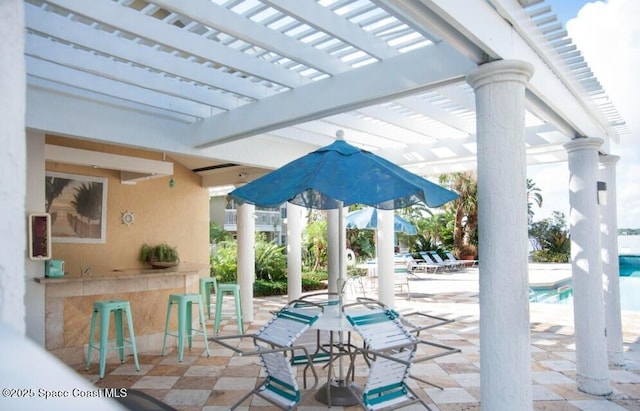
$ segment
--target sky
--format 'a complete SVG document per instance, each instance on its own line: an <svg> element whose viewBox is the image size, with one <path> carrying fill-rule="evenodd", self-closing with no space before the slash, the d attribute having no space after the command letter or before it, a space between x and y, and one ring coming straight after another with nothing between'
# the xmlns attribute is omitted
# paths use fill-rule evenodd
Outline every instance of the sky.
<svg viewBox="0 0 640 411"><path fill-rule="evenodd" d="M552 10L565 25L569 35L625 121L631 132L620 136L619 144L612 142L608 153L621 156L617 166L617 215L619 228L640 228L640 145L640 54L640 0L613 0L597 1L575 0L547 0L546 4L551 5ZM528 175L541 190L543 201L542 208L534 207L535 214L534 221L550 217L553 211L561 211L568 219L569 205L568 180L569 176L567 162L528 167Z"/></svg>

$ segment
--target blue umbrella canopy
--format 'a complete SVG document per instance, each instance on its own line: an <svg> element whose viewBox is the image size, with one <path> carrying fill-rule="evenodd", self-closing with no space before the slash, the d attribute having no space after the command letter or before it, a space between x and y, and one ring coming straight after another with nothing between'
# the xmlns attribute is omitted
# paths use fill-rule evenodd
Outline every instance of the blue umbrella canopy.
<svg viewBox="0 0 640 411"><path fill-rule="evenodd" d="M437 207L457 198L457 194L410 172L368 151L357 148L339 138L333 143L299 158L231 192L230 196L240 203L248 203L266 207L276 207L288 201L307 208L324 209L334 209L356 204L362 204L381 209L394 209L403 208L421 202L430 207Z"/></svg>
<svg viewBox="0 0 640 411"><path fill-rule="evenodd" d="M345 216L346 220L346 228L353 229L353 228L362 229L377 229L377 209L370 207L369 207L358 210L352 211ZM401 217L394 214L394 232L402 232L411 235L417 234L417 229L413 224Z"/></svg>

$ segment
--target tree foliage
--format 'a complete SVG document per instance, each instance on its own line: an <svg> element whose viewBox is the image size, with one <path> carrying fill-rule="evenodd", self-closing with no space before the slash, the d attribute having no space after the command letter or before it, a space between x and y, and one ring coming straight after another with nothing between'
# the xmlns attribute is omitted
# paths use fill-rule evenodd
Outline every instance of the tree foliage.
<svg viewBox="0 0 640 411"><path fill-rule="evenodd" d="M464 245L477 244L478 209L477 190L477 178L474 172L459 172L455 173L445 174L440 176L440 183L459 194L457 199L444 205L444 209L454 213L453 248L458 249Z"/></svg>
<svg viewBox="0 0 640 411"><path fill-rule="evenodd" d="M555 210L552 217L532 223L529 230L529 235L532 240L532 244L534 249L532 253L532 260L535 262L554 262L565 263L569 261L570 255L570 237L564 214Z"/></svg>
<svg viewBox="0 0 640 411"><path fill-rule="evenodd" d="M327 263L327 224L326 220L315 217L315 219L309 222L303 234L303 242L304 258L303 263L312 271L318 271L326 267Z"/></svg>
<svg viewBox="0 0 640 411"><path fill-rule="evenodd" d="M210 222L209 227L210 240L210 244L216 244L221 242L226 241L231 239L231 234L227 231L220 227L214 222Z"/></svg>
<svg viewBox="0 0 640 411"><path fill-rule="evenodd" d="M533 211L533 207L534 203L540 208L543 203L543 199L540 188L536 186L536 183L532 179L528 178L527 181L527 195L528 221L530 225L532 223L535 212Z"/></svg>
<svg viewBox="0 0 640 411"><path fill-rule="evenodd" d="M256 279L268 281L276 281L286 279L287 275L286 257L284 253L284 246L279 246L273 242L269 242L265 240L263 235L258 234L256 239L255 248L255 269ZM215 255L211 256L211 275L215 277L222 282L237 282L237 243L234 239L230 241L223 241L219 243Z"/></svg>

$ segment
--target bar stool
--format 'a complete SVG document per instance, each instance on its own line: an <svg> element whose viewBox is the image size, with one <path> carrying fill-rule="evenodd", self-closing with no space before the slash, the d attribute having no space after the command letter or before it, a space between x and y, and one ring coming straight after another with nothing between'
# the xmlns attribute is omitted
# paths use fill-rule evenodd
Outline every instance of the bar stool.
<svg viewBox="0 0 640 411"><path fill-rule="evenodd" d="M202 298L200 294L196 293L184 293L182 294L170 294L169 299L165 326L165 330L161 355L164 355L166 344L167 335L178 337L178 356L179 362L182 362L184 349L184 338L187 337L189 350L192 346L192 338L194 333L203 334L207 356L210 356L206 331ZM169 325L173 303L178 305L178 327L177 334L169 331ZM200 330L192 330L192 303L198 304L199 314Z"/></svg>
<svg viewBox="0 0 640 411"><path fill-rule="evenodd" d="M202 297L203 302L206 306L209 320L211 318L211 288L213 287L215 293L217 296L217 279L214 277L208 277L206 278L200 278L199 283L199 290Z"/></svg>
<svg viewBox="0 0 640 411"><path fill-rule="evenodd" d="M220 323L222 315L222 307L224 294L232 293L235 301L235 310L240 334L244 333L243 328L243 323L240 299L240 287L238 284L228 283L223 284L218 284L216 290L216 312L214 326L214 335L219 332Z"/></svg>
<svg viewBox="0 0 640 411"><path fill-rule="evenodd" d="M124 363L124 347L131 347L137 372L140 370L137 353L130 306L129 302L125 300L105 300L94 302L90 326L90 336L87 355L86 370L90 367L92 349L100 349L100 378L103 378L105 373L107 352L109 350L118 349L121 363ZM108 345L108 341L110 324L110 315L113 311L115 321L116 341L116 346L111 348ZM126 315L129 335L129 340L124 340L123 331L122 317L123 311ZM96 320L99 313L100 315L100 325L99 348L95 343L95 338Z"/></svg>

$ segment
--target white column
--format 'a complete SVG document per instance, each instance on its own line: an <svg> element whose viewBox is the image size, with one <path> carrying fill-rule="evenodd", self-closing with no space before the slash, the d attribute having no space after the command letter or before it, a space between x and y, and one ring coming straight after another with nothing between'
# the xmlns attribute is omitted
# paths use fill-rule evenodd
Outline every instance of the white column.
<svg viewBox="0 0 640 411"><path fill-rule="evenodd" d="M327 249L328 268L328 291L333 293L337 292L337 282L339 275L340 266L339 257L340 242L339 223L339 211L337 208L332 210L327 210L327 244L328 250Z"/></svg>
<svg viewBox="0 0 640 411"><path fill-rule="evenodd" d="M378 290L378 300L390 307L395 307L394 290L395 290L394 281L394 242L393 237L394 233L393 214L393 210L383 210L379 209L377 212L377 228L376 232L377 238L377 246L376 250L377 254Z"/></svg>
<svg viewBox="0 0 640 411"><path fill-rule="evenodd" d="M528 253L525 130L525 89L534 67L523 61L503 60L482 65L466 79L474 89L476 100L479 231L480 325L481 394L483 409L494 411L532 410L532 393L528 287Z"/></svg>
<svg viewBox="0 0 640 411"><path fill-rule="evenodd" d="M237 214L237 272L238 282L241 292L241 300L243 319L248 322L253 321L254 316L253 299L253 288L255 277L255 206L250 204L243 204L238 207Z"/></svg>
<svg viewBox="0 0 640 411"><path fill-rule="evenodd" d="M597 138L577 138L564 145L568 153L569 178L570 224L574 314L574 323L576 339L576 361L578 390L595 395L605 395L611 392L607 359L603 294L603 269L601 256L599 210L597 201L598 161L598 150L604 141Z"/></svg>
<svg viewBox="0 0 640 411"><path fill-rule="evenodd" d="M616 365L624 365L625 361L623 351L620 296L619 267L617 232L617 214L616 165L620 157L611 155L600 155L599 159L600 167L600 180L606 184L603 201L599 201L600 211L602 258L604 277L603 281L605 316L605 322L609 363Z"/></svg>
<svg viewBox="0 0 640 411"><path fill-rule="evenodd" d="M301 277L302 267L301 239L302 229L302 213L304 209L301 207L287 202L286 206L287 218L287 276L288 300L298 299L301 295L302 291L302 275Z"/></svg>
<svg viewBox="0 0 640 411"><path fill-rule="evenodd" d="M23 2L16 0L0 1L0 80L0 143L3 147L0 152L0 225L0 323L6 324L21 334L25 333L25 290L26 218L25 205L26 173L25 124L25 89L24 38L24 15Z"/></svg>

